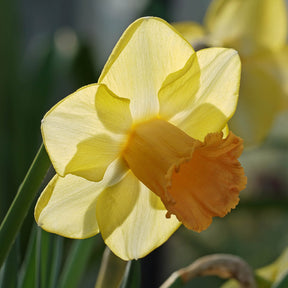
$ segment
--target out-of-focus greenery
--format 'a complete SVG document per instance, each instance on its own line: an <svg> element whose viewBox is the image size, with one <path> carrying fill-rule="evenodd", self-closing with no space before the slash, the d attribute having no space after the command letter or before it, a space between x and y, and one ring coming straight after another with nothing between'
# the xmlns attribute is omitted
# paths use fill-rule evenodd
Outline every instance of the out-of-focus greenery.
<svg viewBox="0 0 288 288"><path fill-rule="evenodd" d="M103 65L120 35L127 26L138 17L146 15L159 16L170 22L189 20L200 21L210 1L200 1L128 0L120 2L115 0L75 1L49 1L41 4L34 0L18 1L0 1L0 130L1 134L0 149L0 221L4 217L41 143L40 122L46 111L59 100L85 84L96 82ZM140 261L142 274L142 287L158 287L174 271L189 264L201 256L213 253L231 253L242 257L254 268L262 267L274 261L288 244L288 152L287 115L283 114L276 122L272 132L261 146L245 152L242 159L248 178L248 188L242 192L240 206L229 215L222 219L216 219L209 229L200 234L180 228L164 245ZM49 234L39 229L33 221L33 204L21 231L0 273L0 287L94 287L104 249L104 245L100 235L87 240L72 240ZM223 281L213 277L192 280L186 287L219 287ZM191 8L191 18L185 18ZM53 173L51 170L46 182Z"/></svg>

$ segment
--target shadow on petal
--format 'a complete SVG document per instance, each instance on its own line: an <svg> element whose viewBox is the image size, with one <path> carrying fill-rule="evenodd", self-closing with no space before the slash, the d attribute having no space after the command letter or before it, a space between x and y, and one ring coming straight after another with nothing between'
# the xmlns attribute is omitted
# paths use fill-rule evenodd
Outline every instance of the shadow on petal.
<svg viewBox="0 0 288 288"><path fill-rule="evenodd" d="M177 126L191 137L202 141L208 133L212 133L221 131L225 126L228 120L226 116L214 105L209 103L204 103L195 107L195 109L191 112L190 112L188 116L182 118L182 122L178 123L177 122Z"/></svg>
<svg viewBox="0 0 288 288"><path fill-rule="evenodd" d="M96 207L96 216L100 229L102 236L104 240L108 238L114 231L118 229L122 229L122 225L133 210L138 199L140 190L139 181L133 174L132 172L129 172L120 182L112 186L106 188L99 196L97 200Z"/></svg>
<svg viewBox="0 0 288 288"><path fill-rule="evenodd" d="M96 199L103 189L102 183L90 182L83 178L71 175L68 175L63 178L56 175L54 177L46 187L37 202L35 210L35 219L39 226L46 231L70 238L83 239L96 235L99 231L95 213Z"/></svg>
<svg viewBox="0 0 288 288"><path fill-rule="evenodd" d="M105 134L100 134L85 140L81 142L77 145L77 151L74 156L71 160L66 167L65 172L66 174L70 173L74 175L82 177L90 181L100 181L103 177L107 168L112 161L118 156L121 146L118 141L115 140L111 137Z"/></svg>

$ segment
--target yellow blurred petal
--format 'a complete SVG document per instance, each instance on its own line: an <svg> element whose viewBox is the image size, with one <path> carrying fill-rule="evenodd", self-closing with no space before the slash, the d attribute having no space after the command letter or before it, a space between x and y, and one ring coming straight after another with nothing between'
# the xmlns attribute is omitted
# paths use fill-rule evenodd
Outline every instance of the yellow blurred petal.
<svg viewBox="0 0 288 288"><path fill-rule="evenodd" d="M168 219L165 218L166 210L158 208L163 206L159 198L151 192L142 184L138 180L131 172L118 184L107 188L99 197L97 201L96 214L102 236L105 242L116 255L125 260L134 259L143 257L162 244L173 234L180 224L175 217Z"/></svg>
<svg viewBox="0 0 288 288"><path fill-rule="evenodd" d="M198 62L201 69L199 90L198 90L194 99L194 104L188 107L169 121L183 130L190 136L197 139L202 140L208 133L221 131L225 126L234 113L237 105L241 66L240 60L237 52L233 49L217 48L209 48L197 52Z"/></svg>
<svg viewBox="0 0 288 288"><path fill-rule="evenodd" d="M281 84L281 79L276 74L277 69L271 58L270 59L266 53L265 56L257 58L253 57L249 57L243 61L242 77L241 80L239 101L236 112L234 116L229 123L231 130L244 139L245 145L255 145L262 141L267 136L275 118L281 108L281 104L283 100L283 88Z"/></svg>
<svg viewBox="0 0 288 288"><path fill-rule="evenodd" d="M103 125L96 112L95 103L95 95L100 94L99 98L109 96L108 90L104 87L96 84L94 85L86 86L67 97L54 106L44 117L41 128L44 143L54 167L58 174L63 176L69 173L85 177L90 180L98 181L101 180L108 165L116 158L117 154L121 148L120 144L123 137L109 132ZM115 121L114 131L118 125L117 122L125 121L128 116L124 116L121 120ZM117 117L111 115L112 120ZM100 118L105 118L102 114ZM104 119L104 124L108 121Z"/></svg>
<svg viewBox="0 0 288 288"><path fill-rule="evenodd" d="M37 203L35 210L35 217L36 221L41 228L47 231L61 235L65 237L82 239L93 236L99 232L98 226L95 213L96 201L98 195L103 189L99 183L91 182L77 176L69 175L63 178L56 174L42 193Z"/></svg>
<svg viewBox="0 0 288 288"><path fill-rule="evenodd" d="M186 40L190 43L195 50L199 50L201 48L200 44L204 45L205 40L206 36L206 32L202 26L197 23L188 21L186 22L180 22L172 23L173 27L183 35Z"/></svg>
<svg viewBox="0 0 288 288"><path fill-rule="evenodd" d="M160 116L166 119L168 119L180 112L184 109L189 109L193 104L195 100L194 98L199 86L200 71L197 58L195 52L187 62L183 69L180 70L169 75L164 82L159 92Z"/></svg>
<svg viewBox="0 0 288 288"><path fill-rule="evenodd" d="M54 233L71 238L79 238L81 239L93 236L99 232L96 216L96 203L98 195L103 191L107 185L114 185L120 181L127 172L127 167L122 159L118 158L108 167L102 182L90 182L83 178L71 175L68 175L63 178L57 175L51 180L42 193L37 202L34 213L35 219L38 225L45 230L49 232Z"/></svg>
<svg viewBox="0 0 288 288"><path fill-rule="evenodd" d="M284 95L283 96L283 100L281 104L281 110L287 109L288 107L288 80L287 82L288 76L288 47L286 44L281 50L274 54L277 64L277 70L276 68L278 80L279 79L280 80Z"/></svg>
<svg viewBox="0 0 288 288"><path fill-rule="evenodd" d="M188 60L194 52L190 44L167 23L162 19L150 17L146 17L138 20L131 24L126 30L115 47L110 57L107 62L99 79L99 83L106 84L111 91L120 97L130 99L130 107L133 119L138 120L142 120L158 114L159 110L158 96L158 92L163 82L168 75L183 68Z"/></svg>
<svg viewBox="0 0 288 288"><path fill-rule="evenodd" d="M285 0L214 0L210 6L206 15L205 22L207 28L210 33L211 38L214 45L218 45L236 48L240 53L249 54L261 49L269 49L276 50L282 46L283 46L286 41L287 27Z"/></svg>

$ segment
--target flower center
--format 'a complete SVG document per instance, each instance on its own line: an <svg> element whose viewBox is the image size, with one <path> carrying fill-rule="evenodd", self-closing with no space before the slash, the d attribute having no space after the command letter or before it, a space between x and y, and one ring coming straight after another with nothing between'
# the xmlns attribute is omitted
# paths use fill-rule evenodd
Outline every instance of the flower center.
<svg viewBox="0 0 288 288"><path fill-rule="evenodd" d="M237 159L243 150L242 140L230 132L227 138L223 139L222 132L208 134L203 142L192 138L178 128L166 121L157 118L137 125L131 132L122 154L129 167L137 178L156 194L160 197L167 210L167 217L173 214L188 228L198 231L206 229L210 224L214 216L224 216L237 205L239 200L238 193L245 188L246 180L243 169Z"/></svg>

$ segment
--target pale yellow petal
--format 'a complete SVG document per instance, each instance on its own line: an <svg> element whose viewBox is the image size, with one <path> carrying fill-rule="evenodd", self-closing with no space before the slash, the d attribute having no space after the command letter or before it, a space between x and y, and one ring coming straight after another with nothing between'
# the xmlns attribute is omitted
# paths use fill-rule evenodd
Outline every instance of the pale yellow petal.
<svg viewBox="0 0 288 288"><path fill-rule="evenodd" d="M127 99L118 97L106 88L102 93L97 93L95 103L98 116L106 128L118 134L125 133L129 130L132 124L132 118L129 106L131 102Z"/></svg>
<svg viewBox="0 0 288 288"><path fill-rule="evenodd" d="M76 175L84 178L91 181L100 181L103 177L106 170L108 166L119 154L122 146L120 142L115 140L110 136L106 134L99 134L84 140L77 145L77 150L73 157L65 167L65 175L70 174Z"/></svg>
<svg viewBox="0 0 288 288"><path fill-rule="evenodd" d="M235 48L242 54L249 54L261 49L269 49L276 50L283 46L286 41L287 27L286 12L286 8L284 0L214 0L210 6L205 19L205 23L212 40L212 44Z"/></svg>
<svg viewBox="0 0 288 288"><path fill-rule="evenodd" d="M199 87L200 74L200 70L196 53L194 53L187 62L183 69L180 70L169 75L164 82L159 92L160 116L165 119L168 119L174 116L178 113L185 109L189 109L193 104L195 100L195 95Z"/></svg>
<svg viewBox="0 0 288 288"><path fill-rule="evenodd" d="M267 59L268 62L265 62L265 57L255 58L247 58L243 63L243 68L240 89L239 103L238 104L236 113L229 123L231 130L244 139L245 145L255 145L264 140L270 130L275 118L281 109L281 104L283 100L283 89L280 78L275 75L276 69L275 65L272 65L271 59Z"/></svg>
<svg viewBox="0 0 288 288"><path fill-rule="evenodd" d="M100 183L90 182L83 178L71 175L67 175L65 178L60 177L56 174L42 193L37 203L35 210L35 218L38 225L43 229L49 232L71 238L77 238L81 239L93 236L99 232L95 211L97 195L104 189L98 184Z"/></svg>
<svg viewBox="0 0 288 288"><path fill-rule="evenodd" d="M136 121L151 117L151 115L157 115L159 111L158 92L163 82L168 75L183 68L188 60L194 52L190 44L167 23L162 19L150 17L146 17L138 20L131 24L126 30L120 39L107 62L99 79L99 83L105 83L111 91L120 97L130 99L130 107L132 116Z"/></svg>
<svg viewBox="0 0 288 288"><path fill-rule="evenodd" d="M95 96L100 94L99 98L103 97L108 99L115 96L109 95L109 91L104 87L96 84L94 85L86 86L67 97L54 106L44 117L41 128L44 143L54 167L58 174L62 176L72 172L76 175L86 177L90 180L97 181L101 180L107 167L117 156L121 148L121 143L123 136L112 133L102 123L103 115L98 116L96 112L95 103ZM122 125L122 128L128 125L127 115L117 121L127 124L117 124L116 120L113 130ZM113 110L109 116L105 116L104 123L107 124L106 118L116 119ZM125 109L120 111L127 113ZM112 125L110 120L108 127ZM121 106L118 102L117 107Z"/></svg>
<svg viewBox="0 0 288 288"><path fill-rule="evenodd" d="M63 178L57 175L51 180L42 193L37 202L34 213L36 222L40 227L49 232L54 233L71 238L79 238L81 239L93 236L99 232L96 216L96 203L98 195L100 194L107 185L112 185L119 182L123 177L128 169L121 159L118 159L109 166L105 175L103 181L97 183L88 181L83 178L71 175L68 175Z"/></svg>
<svg viewBox="0 0 288 288"><path fill-rule="evenodd" d="M97 201L96 214L102 236L105 242L116 255L125 260L134 259L143 257L162 244L173 234L180 224L174 216L169 219L165 218L166 211L161 203L160 198L150 191L142 184L138 180L131 172L119 183L106 189L99 197Z"/></svg>
<svg viewBox="0 0 288 288"><path fill-rule="evenodd" d="M225 126L234 113L236 108L238 97L241 68L240 60L237 52L233 49L217 48L209 48L196 52L201 72L200 77L200 85L195 97L193 105L189 106L169 121L183 130L190 136L197 139L202 140L208 133L221 131Z"/></svg>
<svg viewBox="0 0 288 288"><path fill-rule="evenodd" d="M179 124L178 125L179 128L184 131L190 136L196 139L203 141L207 133L218 132L225 128L227 122L227 118L217 107L213 105L208 103L204 103L199 105L193 109L192 113Z"/></svg>
<svg viewBox="0 0 288 288"><path fill-rule="evenodd" d="M288 76L288 45L285 45L283 48L276 53L274 53L274 57L276 58L276 65L277 63L276 69L272 69L274 68L274 66L268 68L276 73L276 77L280 80L280 84L282 87L284 95L283 96L283 100L281 104L281 110L287 110L288 106L288 80L287 82Z"/></svg>

